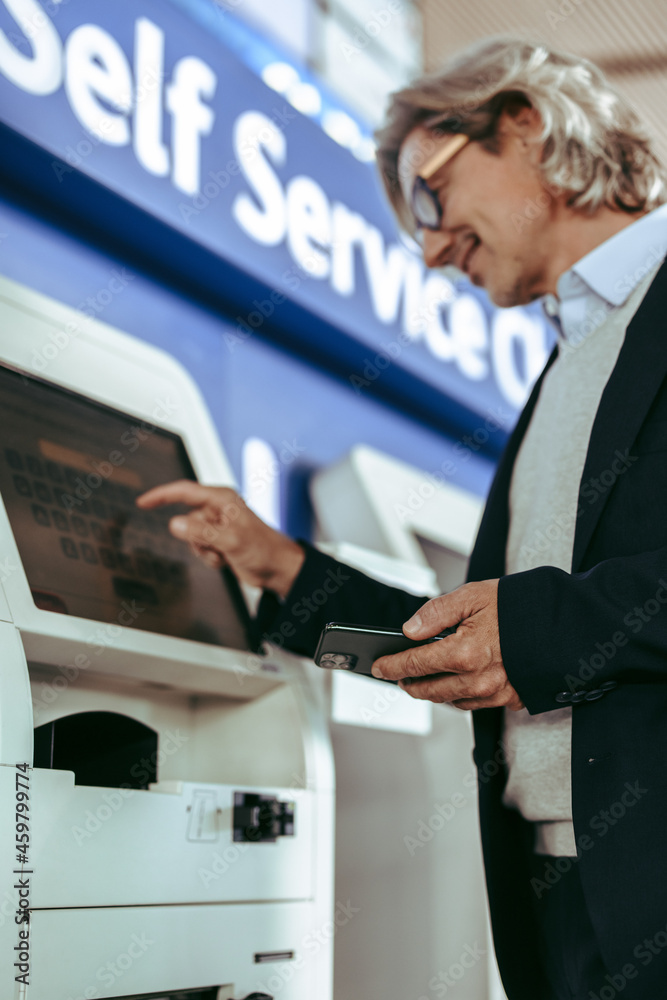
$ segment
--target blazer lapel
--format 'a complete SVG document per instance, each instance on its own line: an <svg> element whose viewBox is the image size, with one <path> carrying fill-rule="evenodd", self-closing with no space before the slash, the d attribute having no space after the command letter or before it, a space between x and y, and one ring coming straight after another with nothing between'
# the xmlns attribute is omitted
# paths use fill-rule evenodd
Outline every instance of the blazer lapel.
<svg viewBox="0 0 667 1000"><path fill-rule="evenodd" d="M545 375L557 356L559 347L555 346L524 407L501 458L491 487L478 533L468 567L467 580L472 581L497 578L505 575L506 547L509 524L509 494L512 472L516 456L533 413ZM477 762L492 759L497 750L497 744L501 737L504 712L499 708L473 711L475 742L475 753Z"/></svg>
<svg viewBox="0 0 667 1000"><path fill-rule="evenodd" d="M592 430L580 486L579 501L582 512L577 522L573 552L572 571L577 572L611 491L607 488L593 504L581 491L613 467L619 456L630 450L667 371L667 332L665 321L665 294L667 290L667 261L659 270L640 306L630 323L616 364L603 392Z"/></svg>
<svg viewBox="0 0 667 1000"><path fill-rule="evenodd" d="M499 577L505 573L505 554L509 523L509 493L512 472L516 456L533 413L544 377L557 356L559 349L555 346L544 368L535 385L504 450L491 487L478 533L468 566L467 581L475 581Z"/></svg>

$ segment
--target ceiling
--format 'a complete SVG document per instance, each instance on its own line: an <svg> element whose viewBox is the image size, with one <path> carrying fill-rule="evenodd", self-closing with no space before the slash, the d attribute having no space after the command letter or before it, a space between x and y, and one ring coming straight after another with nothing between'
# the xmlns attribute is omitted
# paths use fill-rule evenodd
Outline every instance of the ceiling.
<svg viewBox="0 0 667 1000"><path fill-rule="evenodd" d="M511 34L543 42L548 46L584 56L599 65L640 114L652 135L660 158L667 166L667 3L663 0L470 0L463 4L456 0L420 0L424 24L424 58L426 71L433 71L452 53L483 37L501 34Z"/></svg>

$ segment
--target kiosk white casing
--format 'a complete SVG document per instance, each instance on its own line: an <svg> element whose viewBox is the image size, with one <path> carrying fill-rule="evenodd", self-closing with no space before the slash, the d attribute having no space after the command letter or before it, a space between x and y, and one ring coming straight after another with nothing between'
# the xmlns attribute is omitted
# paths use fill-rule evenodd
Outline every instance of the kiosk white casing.
<svg viewBox="0 0 667 1000"><path fill-rule="evenodd" d="M261 992L287 1000L330 1000L332 993L334 773L325 710L311 665L272 647L262 656L117 625L98 653L91 655L91 637L98 622L36 608L5 506L0 501L0 798L7 821L0 827L0 995L3 1000L69 1000L160 995L217 987L219 1000ZM169 355L16 283L0 277L0 363L179 435L200 482L234 485L233 476L200 393L188 373ZM73 772L33 767L33 726L90 710L120 713L158 732L158 780L147 791L75 785ZM272 843L234 843L231 818L234 791L264 794L295 803L295 832ZM29 763L29 864L18 863L15 839L16 764ZM20 928L29 927L29 986L17 982L16 959ZM29 871L30 925L15 923L18 904L22 866ZM35 357L48 362L35 373Z"/></svg>

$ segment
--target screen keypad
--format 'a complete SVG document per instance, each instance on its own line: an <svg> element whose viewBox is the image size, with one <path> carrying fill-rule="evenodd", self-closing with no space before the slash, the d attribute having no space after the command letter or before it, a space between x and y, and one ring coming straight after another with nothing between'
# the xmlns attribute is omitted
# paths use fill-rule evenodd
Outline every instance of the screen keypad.
<svg viewBox="0 0 667 1000"><path fill-rule="evenodd" d="M101 565L111 573L124 575L128 583L132 580L141 581L141 592L144 600L151 600L151 584L179 586L186 580L186 563L182 560L183 544L170 536L168 529L169 513L162 510L144 511L136 507L135 499L141 492L126 485L104 480L94 489L84 485L86 495L79 496L86 472L52 462L43 462L30 455L8 448L4 450L7 463L14 472L13 481L16 494L31 501L30 508L35 528L58 533L61 555L68 560L80 560L90 565Z"/></svg>

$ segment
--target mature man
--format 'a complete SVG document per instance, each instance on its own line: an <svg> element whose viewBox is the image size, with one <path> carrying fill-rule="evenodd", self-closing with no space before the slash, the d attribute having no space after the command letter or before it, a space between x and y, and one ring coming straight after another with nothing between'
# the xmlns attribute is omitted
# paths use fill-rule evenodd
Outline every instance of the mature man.
<svg viewBox="0 0 667 1000"><path fill-rule="evenodd" d="M376 661L378 676L420 678L406 687L411 696L474 710L483 846L497 957L509 1000L610 1000L614 997L655 1000L667 994L667 853L663 847L667 813L667 270L667 196L661 169L634 114L593 65L522 41L490 40L464 53L442 71L394 95L377 156L391 202L404 225L420 240L428 267L458 266L501 307L541 298L558 332L558 344L532 394L498 468L463 588L426 602L347 570L348 580L304 626L292 615L292 607L321 585L333 560L264 526L230 491L180 482L157 488L142 499L144 507L179 500L193 504L193 512L170 523L212 566L226 561L241 579L265 587L259 621L274 631L287 621L296 628L291 648L312 654L319 631L327 619L399 625L412 637L425 638L458 623L457 632L436 644Z"/></svg>

